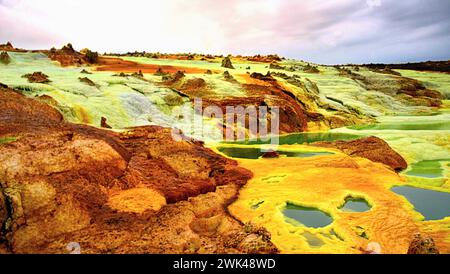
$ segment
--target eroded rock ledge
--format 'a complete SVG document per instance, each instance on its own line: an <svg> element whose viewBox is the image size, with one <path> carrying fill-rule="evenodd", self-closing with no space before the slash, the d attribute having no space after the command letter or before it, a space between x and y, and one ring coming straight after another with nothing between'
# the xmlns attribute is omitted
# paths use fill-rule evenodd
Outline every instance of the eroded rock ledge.
<svg viewBox="0 0 450 274"><path fill-rule="evenodd" d="M19 93L2 86L0 90L0 138L7 140L0 145L0 253L67 253L66 247L71 242L80 243L82 253L192 253L196 252L269 253L277 252L266 232L251 225L243 225L228 214L226 208L235 198L240 187L252 177L251 171L238 167L236 162L218 155L198 142L186 138L179 142L173 140L170 129L153 126L133 128L121 133L65 122L59 112L46 104L25 97Z"/></svg>
<svg viewBox="0 0 450 274"><path fill-rule="evenodd" d="M388 166L394 170L398 172L403 170L407 168L407 163L400 154L399 154L394 150L383 140L377 137L371 136L372 137L361 138L356 140L350 141L321 142L319 142L312 144L316 146L336 148L342 151L346 154L350 156L354 156L359 157L366 158L374 162L382 163Z"/></svg>

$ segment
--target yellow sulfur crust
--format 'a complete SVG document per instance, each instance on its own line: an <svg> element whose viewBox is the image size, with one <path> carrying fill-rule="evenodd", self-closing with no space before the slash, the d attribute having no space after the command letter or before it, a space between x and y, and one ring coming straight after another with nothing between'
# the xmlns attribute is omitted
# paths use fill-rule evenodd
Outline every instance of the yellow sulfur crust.
<svg viewBox="0 0 450 274"><path fill-rule="evenodd" d="M401 176L382 164L372 162L364 158L350 157L338 151L330 150L337 154L304 158L294 158L282 157L275 159L238 159L239 165L253 171L254 177L240 191L239 198L229 206L230 214L244 222L251 222L264 227L271 233L273 243L284 253L361 253L372 242L379 243L382 253L406 253L414 233L420 232L433 236L441 253L450 253L450 218L438 221L423 221L423 216L414 210L412 205L403 197L392 192L390 188L397 185L404 185L406 182ZM285 218L282 211L287 202L302 206L317 208L330 215L334 220L330 225L320 228L309 228ZM345 212L339 209L345 202L345 198L350 196L357 198L363 198L372 206L368 212ZM284 150L323 151L324 150L304 145L278 146ZM307 238L312 236L322 245L310 246Z"/></svg>

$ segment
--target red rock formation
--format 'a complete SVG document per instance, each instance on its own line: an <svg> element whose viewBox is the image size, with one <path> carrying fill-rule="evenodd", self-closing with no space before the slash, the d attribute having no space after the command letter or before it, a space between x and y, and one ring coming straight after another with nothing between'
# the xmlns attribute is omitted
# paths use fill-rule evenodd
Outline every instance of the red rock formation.
<svg viewBox="0 0 450 274"><path fill-rule="evenodd" d="M83 253L124 253L175 252L179 253L206 252L277 252L272 244L264 236L249 232L241 239L244 227L226 212L225 207L236 197L239 186L246 183L252 173L237 166L236 162L218 155L198 142L185 138L182 142L173 140L170 129L153 126L134 128L121 133L65 122L58 111L40 101L30 99L3 86L0 90L0 137L14 137L13 141L0 145L0 252L25 253L29 252L64 253L67 244L74 241L80 243ZM167 200L168 205L160 209L160 204L152 205L156 200ZM259 245L247 244L248 237L254 239ZM229 239L238 239L237 244L229 245ZM198 222L206 224L206 231L198 226Z"/></svg>
<svg viewBox="0 0 450 274"><path fill-rule="evenodd" d="M374 162L382 163L390 167L395 171L399 171L403 170L407 168L407 164L400 154L396 152L383 140L379 138L375 137L368 137L350 141L321 142L312 143L313 145L321 147L327 147L336 148L351 156L361 157L366 158Z"/></svg>
<svg viewBox="0 0 450 274"><path fill-rule="evenodd" d="M50 51L46 52L49 58L54 61L58 61L62 66L78 66L82 65L89 64L89 63L84 55L74 50L71 44L67 44L66 46L63 46L63 48L58 50L53 48Z"/></svg>

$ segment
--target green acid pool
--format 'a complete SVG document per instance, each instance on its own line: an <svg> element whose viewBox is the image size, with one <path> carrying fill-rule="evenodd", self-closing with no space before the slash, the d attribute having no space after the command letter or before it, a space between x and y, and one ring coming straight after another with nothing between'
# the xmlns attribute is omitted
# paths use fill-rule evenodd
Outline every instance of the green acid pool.
<svg viewBox="0 0 450 274"><path fill-rule="evenodd" d="M357 198L349 197L345 199L345 204L340 208L342 211L349 212L366 212L370 210L372 208L371 207L366 200L362 198Z"/></svg>
<svg viewBox="0 0 450 274"><path fill-rule="evenodd" d="M300 206L290 203L288 203L284 209L283 213L288 220L289 221L293 220L304 225L308 227L317 228L326 226L332 223L333 219L327 214L319 209Z"/></svg>
<svg viewBox="0 0 450 274"><path fill-rule="evenodd" d="M347 128L358 130L450 130L450 121L430 121L425 121L403 122L405 121L399 122L383 122L375 124L351 126Z"/></svg>
<svg viewBox="0 0 450 274"><path fill-rule="evenodd" d="M406 175L411 176L427 178L438 178L443 177L443 172L442 163L446 162L450 162L450 159L440 159L436 160L426 160L422 161L412 164L410 169L406 173Z"/></svg>
<svg viewBox="0 0 450 274"><path fill-rule="evenodd" d="M422 214L425 218L425 220L439 220L444 218L450 216L450 193L436 191L407 186L401 186L397 187L393 187L392 191L398 194L403 196L414 206L415 210Z"/></svg>
<svg viewBox="0 0 450 274"><path fill-rule="evenodd" d="M218 150L228 156L234 158L257 159L261 157L265 152L258 148L236 147L219 147ZM321 152L313 151L286 151L280 150L276 151L281 155L284 155L288 157L304 158L317 156L332 155L335 153L323 151Z"/></svg>
<svg viewBox="0 0 450 274"><path fill-rule="evenodd" d="M276 144L283 145L300 144L317 142L326 141L330 142L340 140L354 140L363 137L362 135L350 134L346 133L334 132L312 133L304 132L302 133L297 133L280 136L278 136L278 143ZM249 145L256 144L270 144L272 140L271 139L267 140L263 139L251 139L253 140L238 141L233 143Z"/></svg>

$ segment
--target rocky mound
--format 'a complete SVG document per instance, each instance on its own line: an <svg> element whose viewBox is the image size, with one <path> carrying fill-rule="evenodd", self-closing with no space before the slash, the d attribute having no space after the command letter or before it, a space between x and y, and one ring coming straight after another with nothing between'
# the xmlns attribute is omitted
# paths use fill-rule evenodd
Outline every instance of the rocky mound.
<svg viewBox="0 0 450 274"><path fill-rule="evenodd" d="M172 75L164 77L163 75L163 81L165 78L166 84L171 85L178 83L181 79L182 80L185 76L184 72L180 71L178 71Z"/></svg>
<svg viewBox="0 0 450 274"><path fill-rule="evenodd" d="M134 128L121 133L65 122L59 112L46 104L26 97L8 88L0 88L0 138L9 138L0 147L0 253L65 253L69 241L80 244L82 253L130 253L257 252L277 252L264 233L249 231L226 212L225 207L235 198L240 187L252 176L250 172L237 166L237 162L225 158L204 147L201 143L183 137L181 142L173 140L170 129L153 126Z"/></svg>
<svg viewBox="0 0 450 274"><path fill-rule="evenodd" d="M374 162L382 163L390 167L394 170L398 172L403 170L407 168L407 164L403 157L395 151L383 140L379 138L375 137L368 137L350 141L321 142L312 143L313 145L321 147L325 147L336 148L342 151L350 156L361 157L366 158Z"/></svg>
<svg viewBox="0 0 450 274"><path fill-rule="evenodd" d="M275 81L277 81L272 77L270 72L266 72L268 73L265 75L264 75L260 73L254 72L250 74L250 77L256 79L264 81L270 81L268 82Z"/></svg>
<svg viewBox="0 0 450 274"><path fill-rule="evenodd" d="M439 250L437 248L433 239L429 237L423 237L419 234L416 234L410 244L407 254L439 254Z"/></svg>
<svg viewBox="0 0 450 274"><path fill-rule="evenodd" d="M270 62L269 69L271 69L284 70L285 68L286 67L282 66L275 62L272 62L271 64Z"/></svg>
<svg viewBox="0 0 450 274"><path fill-rule="evenodd" d="M166 71L165 73L161 67L159 67L154 74L154 75L159 76L167 76L168 74Z"/></svg>
<svg viewBox="0 0 450 274"><path fill-rule="evenodd" d="M21 77L26 78L27 78L30 83L46 83L50 82L47 75L41 72L35 72L31 74L26 74Z"/></svg>
<svg viewBox="0 0 450 274"><path fill-rule="evenodd" d="M224 71L223 75L226 81L233 83L238 83L238 81L228 72L230 71Z"/></svg>
<svg viewBox="0 0 450 274"><path fill-rule="evenodd" d="M309 64L307 64L303 69L304 72L307 73L317 73L321 72L316 68L318 67L312 66Z"/></svg>
<svg viewBox="0 0 450 274"><path fill-rule="evenodd" d="M0 63L4 64L6 65L10 63L10 57L7 52L4 51L0 53Z"/></svg>
<svg viewBox="0 0 450 274"><path fill-rule="evenodd" d="M92 86L96 86L96 85L93 81L86 77L79 77L80 82L86 83L87 85Z"/></svg>
<svg viewBox="0 0 450 274"><path fill-rule="evenodd" d="M214 93L209 89L207 84L205 80L201 78L195 78L185 81L183 84L180 88L180 91L184 94L192 98L201 98L207 96L213 95Z"/></svg>
<svg viewBox="0 0 450 274"><path fill-rule="evenodd" d="M225 68L234 69L233 65L232 64L231 60L229 56L225 57L222 61L222 65L221 66Z"/></svg>

